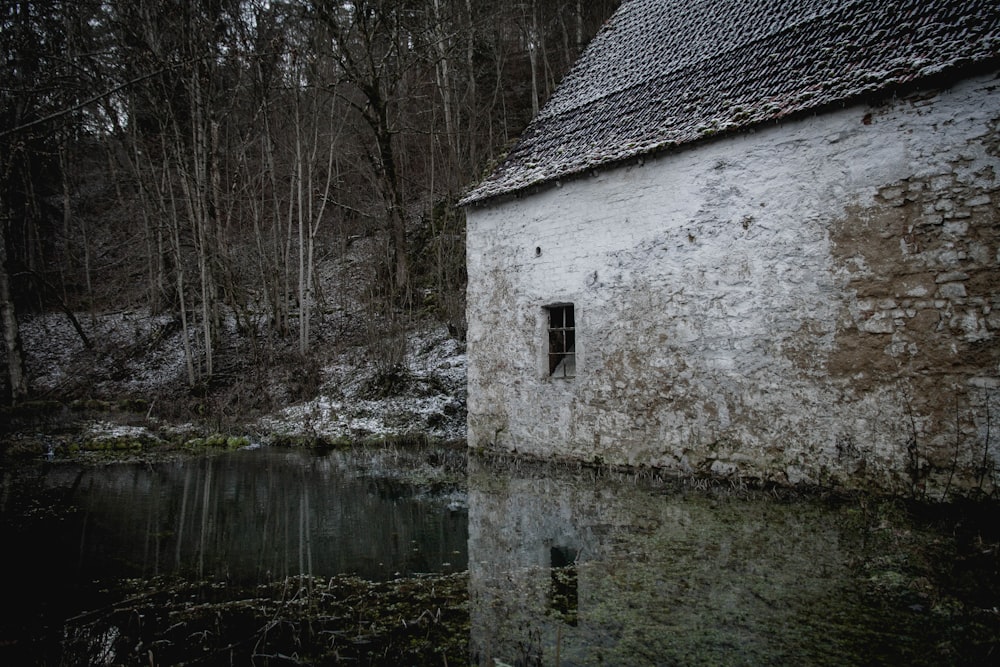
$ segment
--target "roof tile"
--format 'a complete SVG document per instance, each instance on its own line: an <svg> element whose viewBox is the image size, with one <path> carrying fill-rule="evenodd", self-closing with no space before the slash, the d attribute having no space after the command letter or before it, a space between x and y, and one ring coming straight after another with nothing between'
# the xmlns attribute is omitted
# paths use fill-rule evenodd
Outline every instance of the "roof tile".
<svg viewBox="0 0 1000 667"><path fill-rule="evenodd" d="M502 163L491 175L467 194L461 203L470 204L659 150L681 146L718 133L738 130L901 86L977 63L995 63L1000 55L1000 3L992 0L635 0L627 0L601 30Z"/></svg>

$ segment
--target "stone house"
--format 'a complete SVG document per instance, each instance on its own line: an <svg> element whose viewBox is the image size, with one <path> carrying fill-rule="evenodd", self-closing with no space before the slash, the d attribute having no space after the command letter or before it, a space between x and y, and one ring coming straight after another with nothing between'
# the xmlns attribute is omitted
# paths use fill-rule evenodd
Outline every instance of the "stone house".
<svg viewBox="0 0 1000 667"><path fill-rule="evenodd" d="M499 167L466 195L468 275L468 435L471 448L510 450L530 455L751 477L791 484L836 484L904 491L992 490L1000 449L1000 6L993 0L624 0Z"/></svg>

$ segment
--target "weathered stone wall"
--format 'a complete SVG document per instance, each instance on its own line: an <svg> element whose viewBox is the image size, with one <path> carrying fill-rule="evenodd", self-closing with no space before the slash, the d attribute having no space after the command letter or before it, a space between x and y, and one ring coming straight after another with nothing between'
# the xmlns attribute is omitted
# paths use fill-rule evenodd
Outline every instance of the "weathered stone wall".
<svg viewBox="0 0 1000 667"><path fill-rule="evenodd" d="M752 476L792 483L836 483L896 490L989 489L1000 451L1000 101L997 76L984 76L936 93L920 93L882 105L853 107L783 124L563 183L521 198L468 210L469 446L509 449L531 454ZM550 380L545 367L544 305L574 302L577 322L577 378Z"/></svg>

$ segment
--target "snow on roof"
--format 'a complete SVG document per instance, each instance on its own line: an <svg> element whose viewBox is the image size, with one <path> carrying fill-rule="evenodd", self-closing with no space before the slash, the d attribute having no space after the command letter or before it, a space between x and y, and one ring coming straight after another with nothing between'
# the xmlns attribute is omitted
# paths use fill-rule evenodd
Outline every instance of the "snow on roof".
<svg viewBox="0 0 1000 667"><path fill-rule="evenodd" d="M896 88L931 76L958 75L961 67L995 65L1000 53L1000 3L994 0L624 0L619 10L603 27L500 166L464 197L461 204L472 204L539 184L715 135Z"/></svg>

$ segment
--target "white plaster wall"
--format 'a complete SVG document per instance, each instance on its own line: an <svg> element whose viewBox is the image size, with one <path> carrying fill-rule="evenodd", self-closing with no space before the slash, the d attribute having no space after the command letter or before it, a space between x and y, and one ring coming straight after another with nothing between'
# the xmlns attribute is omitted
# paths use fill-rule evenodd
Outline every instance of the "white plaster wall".
<svg viewBox="0 0 1000 667"><path fill-rule="evenodd" d="M789 482L873 483L900 488L941 481L960 461L968 485L984 452L996 459L986 431L1000 432L998 333L1000 298L995 280L1000 254L997 243L1000 103L996 77L986 75L932 96L927 93L877 107L856 106L763 129L562 183L519 198L468 210L469 441L472 448L503 448L538 455L748 475ZM575 303L577 323L577 378L554 381L545 375L543 306L559 302ZM940 405L952 400L955 417L941 414Z"/></svg>

